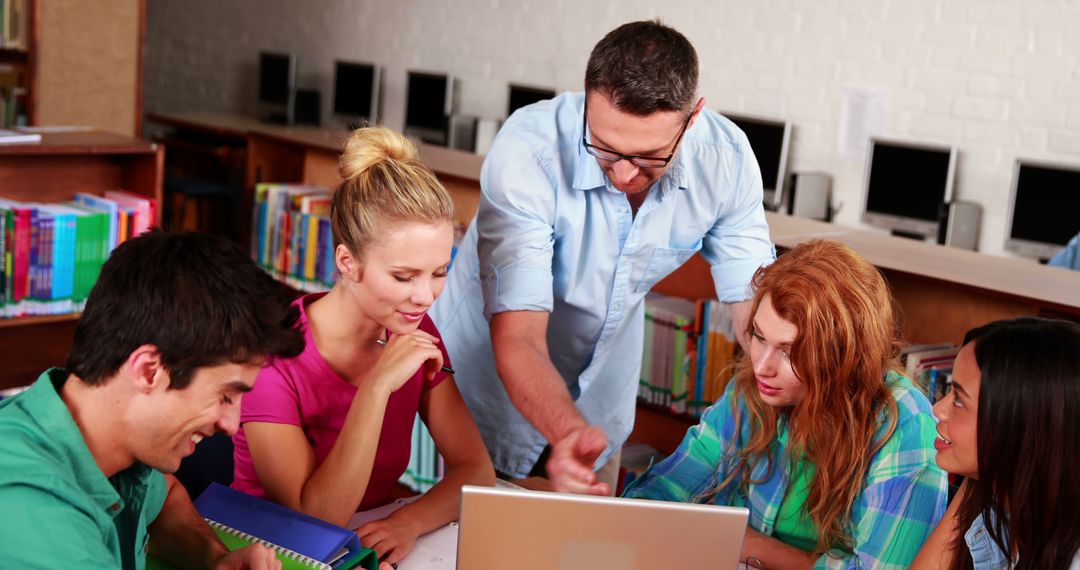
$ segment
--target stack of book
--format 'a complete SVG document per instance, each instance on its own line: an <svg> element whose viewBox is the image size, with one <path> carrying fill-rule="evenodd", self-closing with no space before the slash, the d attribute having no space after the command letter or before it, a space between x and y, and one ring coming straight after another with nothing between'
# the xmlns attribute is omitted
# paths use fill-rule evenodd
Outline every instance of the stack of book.
<svg viewBox="0 0 1080 570"><path fill-rule="evenodd" d="M118 244L147 230L155 219L156 203L153 199L120 190L113 190L102 196L80 193L68 202L47 204L0 199L0 317L7 318L34 315L62 314L81 311L107 257Z"/></svg>
<svg viewBox="0 0 1080 570"><path fill-rule="evenodd" d="M714 299L693 301L651 293L646 297L643 357L639 383L639 400L681 413L697 416L720 397L731 375L737 347L737 343L728 306Z"/></svg>
<svg viewBox="0 0 1080 570"><path fill-rule="evenodd" d="M651 293L645 299L645 316L644 343L638 395L640 400L681 413L687 412L687 398L690 391L688 379L696 374L695 342L691 336L694 329L695 303L684 299Z"/></svg>
<svg viewBox="0 0 1080 570"><path fill-rule="evenodd" d="M961 348L947 342L938 344L918 344L905 347L901 352L901 363L904 367L905 375L918 387L924 391L932 404L948 393L951 382L952 371L956 356Z"/></svg>
<svg viewBox="0 0 1080 570"><path fill-rule="evenodd" d="M722 396L728 382L733 375L735 360L740 350L734 328L732 313L729 306L715 299L697 301L696 325L695 330L697 337L697 371L694 378L690 412L698 417L711 405Z"/></svg>
<svg viewBox="0 0 1080 570"><path fill-rule="evenodd" d="M271 274L298 290L308 292L325 291L333 285L334 279L333 241L329 217L332 191L318 187L284 184L258 184L256 188L252 219L251 251L256 262Z"/></svg>

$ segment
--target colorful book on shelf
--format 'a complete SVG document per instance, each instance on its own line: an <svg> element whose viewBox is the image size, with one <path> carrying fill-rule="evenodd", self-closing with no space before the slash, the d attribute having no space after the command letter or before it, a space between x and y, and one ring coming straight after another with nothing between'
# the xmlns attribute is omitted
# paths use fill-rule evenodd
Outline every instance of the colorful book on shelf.
<svg viewBox="0 0 1080 570"><path fill-rule="evenodd" d="M75 194L73 201L77 203L92 209L104 212L108 214L108 230L107 234L108 240L106 253L111 252L115 248L118 243L119 204L115 201L101 196L81 192Z"/></svg>
<svg viewBox="0 0 1080 570"><path fill-rule="evenodd" d="M123 190L110 190L105 192L104 197L114 201L121 207L127 209L133 215L131 232L127 237L134 237L148 230L156 221L156 201L148 197Z"/></svg>
<svg viewBox="0 0 1080 570"><path fill-rule="evenodd" d="M328 217L332 193L327 189L312 186L264 183L256 186L252 218L252 232L251 239L253 258L265 269L277 278L302 291L323 291L333 284L332 242Z"/></svg>
<svg viewBox="0 0 1080 570"><path fill-rule="evenodd" d="M13 269L11 258L8 253L9 249L9 241L12 237L12 233L7 230L10 223L13 227L14 219L10 210L0 206L0 316L6 315L9 302L9 295L10 283L9 276Z"/></svg>
<svg viewBox="0 0 1080 570"><path fill-rule="evenodd" d="M641 374L641 393L648 402L669 408L676 413L686 413L689 409L687 405L693 385L691 374L696 371L696 356L697 344L692 335L697 310L696 303L684 299L649 293L645 302L647 343L644 347L644 355Z"/></svg>
<svg viewBox="0 0 1080 570"><path fill-rule="evenodd" d="M374 550L362 546L355 532L213 482L194 502L196 509L231 551L253 544L261 544L274 549L283 569L320 570L347 570L358 568L378 570L378 559ZM166 570L173 566L148 556L147 570Z"/></svg>

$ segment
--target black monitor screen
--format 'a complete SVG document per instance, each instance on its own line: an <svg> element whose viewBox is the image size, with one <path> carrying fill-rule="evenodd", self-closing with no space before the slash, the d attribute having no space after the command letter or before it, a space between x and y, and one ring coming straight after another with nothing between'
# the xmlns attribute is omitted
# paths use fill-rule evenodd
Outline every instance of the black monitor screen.
<svg viewBox="0 0 1080 570"><path fill-rule="evenodd" d="M509 100L507 116L511 115L519 108L544 100L554 98L556 94L554 90L534 88L514 85L510 85L509 90Z"/></svg>
<svg viewBox="0 0 1080 570"><path fill-rule="evenodd" d="M781 181L777 181L780 172L785 130L785 124L775 122L739 117L728 116L746 135L757 160L762 177L763 188L769 190L776 190Z"/></svg>
<svg viewBox="0 0 1080 570"><path fill-rule="evenodd" d="M1010 238L1063 246L1080 231L1080 169L1074 170L1021 164L1017 175Z"/></svg>
<svg viewBox="0 0 1080 570"><path fill-rule="evenodd" d="M286 54L268 53L264 52L260 54L259 67L259 100L264 103L283 105L288 104L289 93L293 87L292 83L294 75L292 56Z"/></svg>
<svg viewBox="0 0 1080 570"><path fill-rule="evenodd" d="M407 126L438 130L446 128L446 112L447 90L449 86L448 76L444 75L428 74L409 72L405 124Z"/></svg>
<svg viewBox="0 0 1080 570"><path fill-rule="evenodd" d="M352 115L372 119L372 102L375 78L375 66L368 64L337 61L335 65L334 110L335 114Z"/></svg>
<svg viewBox="0 0 1080 570"><path fill-rule="evenodd" d="M937 222L941 205L945 201L949 179L951 153L949 149L914 148L875 141L872 152L869 177L867 183L866 211L919 220Z"/></svg>

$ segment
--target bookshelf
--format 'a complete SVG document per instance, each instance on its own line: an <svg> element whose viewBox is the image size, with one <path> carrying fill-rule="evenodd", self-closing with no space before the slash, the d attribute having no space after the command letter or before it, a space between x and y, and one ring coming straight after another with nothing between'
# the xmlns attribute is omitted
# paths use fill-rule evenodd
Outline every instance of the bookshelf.
<svg viewBox="0 0 1080 570"><path fill-rule="evenodd" d="M0 145L0 196L18 201L57 202L69 200L78 192L102 195L105 191L120 188L155 199L162 204L163 150L160 146L125 136L93 131L43 134L41 143L14 145ZM30 384L46 367L63 364L73 338L77 314L21 317L0 320L0 355L4 363L0 370L0 388Z"/></svg>
<svg viewBox="0 0 1080 570"><path fill-rule="evenodd" d="M1028 315L1043 315L1080 320L1080 273L1042 266L1023 259L997 257L900 238L870 231L766 212L772 239L781 251L813 238L838 239L883 271L902 310L903 337L910 342L960 342L967 329L997 319ZM250 212L250 196L256 182L306 183L333 187L337 180L337 158L345 132L331 129L287 129L251 124L252 120L228 116L160 115L156 118L175 126L198 124L202 128L214 128L215 122L249 132L247 190L249 198L243 211ZM457 221L469 222L475 214L479 198L479 174L483 156L441 147L420 145L420 156L445 184L455 202ZM654 406L640 405L632 438L668 453L678 445L688 425L697 421L687 414L676 414ZM710 271L702 257L696 256L653 288L656 292L693 300L715 297Z"/></svg>
<svg viewBox="0 0 1080 570"><path fill-rule="evenodd" d="M37 84L38 79L37 56L39 21L38 0L7 0L8 5L4 7L5 16L9 19L0 30L0 128L11 128L15 123L35 124ZM16 104L16 110L11 109L12 104ZM16 115L22 116L16 120Z"/></svg>

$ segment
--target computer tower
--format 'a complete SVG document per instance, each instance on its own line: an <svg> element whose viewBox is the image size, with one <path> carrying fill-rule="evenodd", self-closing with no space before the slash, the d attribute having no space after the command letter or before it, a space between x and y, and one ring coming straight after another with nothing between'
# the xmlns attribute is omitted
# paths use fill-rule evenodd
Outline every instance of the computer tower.
<svg viewBox="0 0 1080 570"><path fill-rule="evenodd" d="M448 147L469 152L474 152L476 145L476 135L478 120L476 116L456 115L451 115L449 122L449 140L447 145Z"/></svg>
<svg viewBox="0 0 1080 570"><path fill-rule="evenodd" d="M321 96L318 90L312 89L297 89L293 103L294 107L293 114L293 123L300 125L306 125L319 126L321 119Z"/></svg>
<svg viewBox="0 0 1080 570"><path fill-rule="evenodd" d="M954 201L943 205L939 218L938 243L952 247L971 250L977 250L982 209L980 205L972 202L960 201Z"/></svg>
<svg viewBox="0 0 1080 570"><path fill-rule="evenodd" d="M831 176L823 172L801 172L794 175L788 213L795 216L825 221L831 221L832 210L831 205Z"/></svg>

